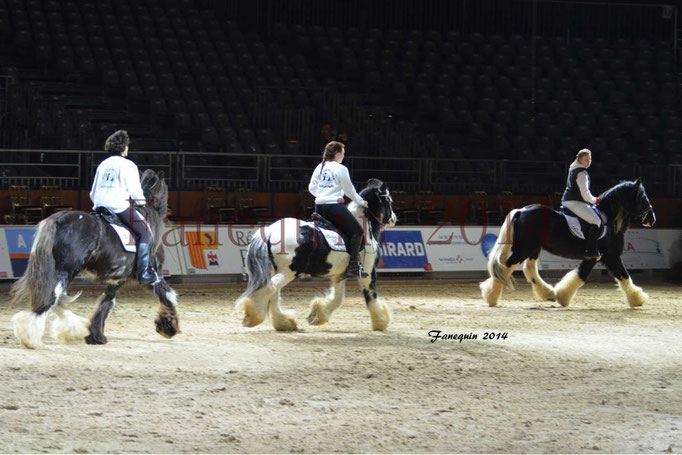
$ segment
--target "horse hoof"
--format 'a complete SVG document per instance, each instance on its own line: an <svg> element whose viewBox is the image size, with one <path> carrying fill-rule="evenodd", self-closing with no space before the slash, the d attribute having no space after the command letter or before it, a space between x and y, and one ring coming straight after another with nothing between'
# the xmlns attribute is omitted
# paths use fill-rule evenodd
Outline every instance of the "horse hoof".
<svg viewBox="0 0 682 455"><path fill-rule="evenodd" d="M280 323L275 327L276 331L285 332L289 332L298 330L297 329L297 325L295 320L288 320Z"/></svg>
<svg viewBox="0 0 682 455"><path fill-rule="evenodd" d="M108 340L106 336L102 335L101 337L94 337L92 334L87 336L84 340L85 340L86 344L95 345L100 345L107 344Z"/></svg>
<svg viewBox="0 0 682 455"><path fill-rule="evenodd" d="M166 338L171 338L176 335L179 331L176 324L170 318L160 317L155 321L156 325L156 332L162 336Z"/></svg>
<svg viewBox="0 0 682 455"><path fill-rule="evenodd" d="M316 326L322 325L327 323L329 319L325 311L326 301L319 299L315 299L311 304L311 311L307 318L308 324Z"/></svg>

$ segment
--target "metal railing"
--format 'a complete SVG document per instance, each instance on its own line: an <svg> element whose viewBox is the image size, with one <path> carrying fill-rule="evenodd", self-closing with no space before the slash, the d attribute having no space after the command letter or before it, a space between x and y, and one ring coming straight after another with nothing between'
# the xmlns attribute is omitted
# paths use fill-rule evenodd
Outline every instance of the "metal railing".
<svg viewBox="0 0 682 455"><path fill-rule="evenodd" d="M171 187L176 187L178 182L174 180L174 176L177 169L177 152L165 152L135 151L130 153L132 160L137 164L140 171L147 169L152 169L158 172L163 172L164 178ZM103 151L72 151L68 153L76 153L82 156L85 161L86 174L83 176L85 180L81 182L81 187L89 187L94 179L96 170L101 161L108 157L108 153Z"/></svg>
<svg viewBox="0 0 682 455"><path fill-rule="evenodd" d="M9 149L0 149L0 184L4 187L15 184L22 184L37 187L41 185L58 185L64 188L78 188L83 186L84 176L82 172L88 152L74 151L38 150Z"/></svg>
<svg viewBox="0 0 682 455"><path fill-rule="evenodd" d="M491 193L506 190L519 194L546 194L563 190L568 163L556 161L538 161L430 158L414 158L375 156L348 156L345 161L358 188L370 178L378 178L390 184L391 188L409 191L428 190L443 194L464 194L473 191L485 191ZM320 160L318 155L201 153L170 151L166 152L132 151L130 157L141 170L149 168L162 172L172 190L201 190L208 186L220 186L226 189L248 188L255 190L289 192L307 188L311 173ZM5 188L13 184L24 184L34 187L47 184L60 185L64 188L90 188L98 164L108 155L101 151L73 151L0 149L0 184ZM617 172L604 172L607 166L594 168L594 193L604 190L624 179L643 177L649 193L656 196L679 196L682 192L682 165L642 165L634 163L620 166Z"/></svg>
<svg viewBox="0 0 682 455"><path fill-rule="evenodd" d="M262 181L262 168L264 159L264 155L244 154L235 155L231 154L184 152L176 152L178 167L178 180L175 184L175 188L182 189L202 189L208 186L221 186L227 188L237 188L241 187L254 188Z"/></svg>

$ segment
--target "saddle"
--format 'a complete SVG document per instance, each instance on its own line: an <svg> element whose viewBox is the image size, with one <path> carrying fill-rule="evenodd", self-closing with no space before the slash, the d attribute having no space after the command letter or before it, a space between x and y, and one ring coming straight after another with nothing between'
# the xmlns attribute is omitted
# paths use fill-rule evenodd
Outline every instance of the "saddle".
<svg viewBox="0 0 682 455"><path fill-rule="evenodd" d="M347 251L346 245L348 244L350 240L346 234L340 231L333 223L316 212L313 212L308 223L314 227L317 235L322 234L322 236L331 249L337 251ZM363 241L360 248L360 252L365 249L365 242ZM318 236L318 241L321 240Z"/></svg>
<svg viewBox="0 0 682 455"><path fill-rule="evenodd" d="M570 232L576 237L585 241L585 234L589 228L590 224L578 216L573 212L567 208L562 206L561 208L561 212L567 222ZM606 235L607 225L605 215L597 209L597 211L602 221L600 228L598 239L602 238Z"/></svg>
<svg viewBox="0 0 682 455"><path fill-rule="evenodd" d="M104 207L97 207L92 215L101 219L111 227L118 236L122 247L127 252L136 253L137 249L136 247L138 239L132 230L122 222L116 214Z"/></svg>

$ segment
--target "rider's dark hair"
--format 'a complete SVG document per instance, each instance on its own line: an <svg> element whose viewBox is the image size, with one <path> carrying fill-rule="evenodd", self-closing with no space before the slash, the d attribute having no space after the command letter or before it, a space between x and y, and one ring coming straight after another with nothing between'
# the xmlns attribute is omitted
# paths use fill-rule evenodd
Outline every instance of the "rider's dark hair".
<svg viewBox="0 0 682 455"><path fill-rule="evenodd" d="M130 141L128 134L125 130L118 130L107 138L103 149L111 155L120 155L124 152Z"/></svg>
<svg viewBox="0 0 682 455"><path fill-rule="evenodd" d="M322 169L327 161L333 161L337 153L341 152L345 145L336 141L330 141L325 147L322 156Z"/></svg>

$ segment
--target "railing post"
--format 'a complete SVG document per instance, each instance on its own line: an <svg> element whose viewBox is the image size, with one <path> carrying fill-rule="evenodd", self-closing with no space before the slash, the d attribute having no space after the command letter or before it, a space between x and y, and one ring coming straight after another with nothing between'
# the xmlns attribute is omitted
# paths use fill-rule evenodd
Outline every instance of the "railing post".
<svg viewBox="0 0 682 455"><path fill-rule="evenodd" d="M422 165L418 167L419 173L418 179L420 187L425 188L428 186L428 189L432 189L432 185L429 184L429 182L433 182L432 170L433 168L433 159L427 159L423 161Z"/></svg>

